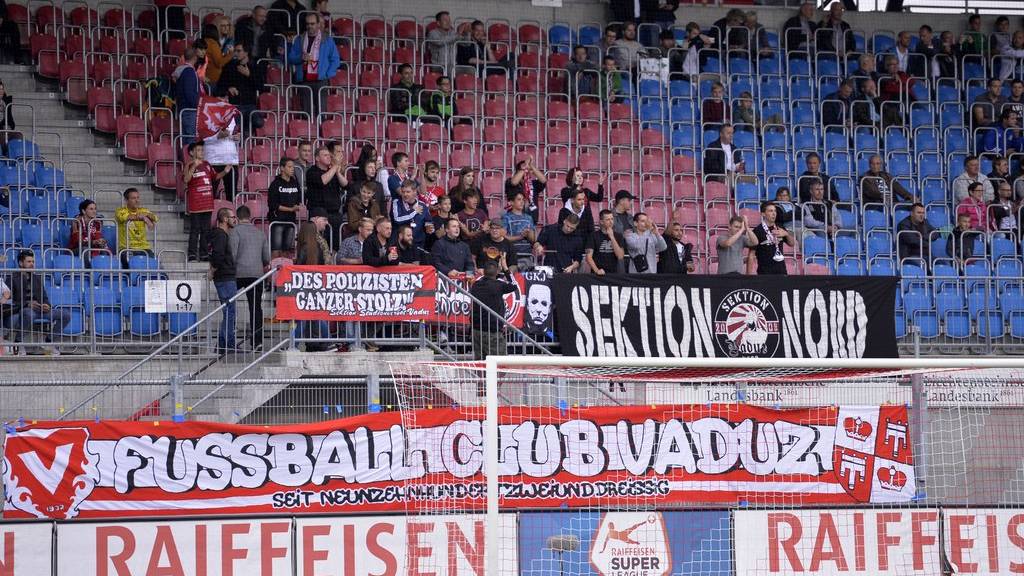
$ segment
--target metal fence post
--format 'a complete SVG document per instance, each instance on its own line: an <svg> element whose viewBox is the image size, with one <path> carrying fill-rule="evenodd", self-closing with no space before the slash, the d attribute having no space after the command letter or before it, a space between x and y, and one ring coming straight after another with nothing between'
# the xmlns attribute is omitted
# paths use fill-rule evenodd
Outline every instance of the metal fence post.
<svg viewBox="0 0 1024 576"><path fill-rule="evenodd" d="M172 420L176 423L181 423L185 421L184 391L185 379L180 373L171 377L169 381L171 390L171 394L173 405L173 413Z"/></svg>

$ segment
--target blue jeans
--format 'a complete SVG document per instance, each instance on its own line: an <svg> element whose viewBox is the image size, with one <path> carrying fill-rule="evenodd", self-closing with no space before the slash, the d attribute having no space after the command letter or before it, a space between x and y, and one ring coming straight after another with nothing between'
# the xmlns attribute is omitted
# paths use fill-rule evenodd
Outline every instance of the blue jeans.
<svg viewBox="0 0 1024 576"><path fill-rule="evenodd" d="M237 285L235 280L227 281L214 282L220 304L225 304L224 313L218 336L218 351L222 352L235 349L235 335L236 307L235 302L228 301L237 294Z"/></svg>
<svg viewBox="0 0 1024 576"><path fill-rule="evenodd" d="M197 118L197 110L193 109L187 109L181 111L180 115L181 119L181 126L182 144L186 146L196 140Z"/></svg>
<svg viewBox="0 0 1024 576"><path fill-rule="evenodd" d="M47 336L48 341L54 332L59 334L70 321L70 313L64 309L51 309L49 313L38 312L29 308L24 308L13 314L8 320L8 325L13 331L13 340L17 342L22 340L22 335L26 332L32 331L36 320L49 320L50 326Z"/></svg>

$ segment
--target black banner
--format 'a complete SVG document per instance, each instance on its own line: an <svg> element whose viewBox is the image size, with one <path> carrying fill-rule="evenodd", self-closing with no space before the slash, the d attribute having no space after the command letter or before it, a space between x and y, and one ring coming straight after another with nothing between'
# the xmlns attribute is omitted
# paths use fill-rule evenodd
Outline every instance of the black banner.
<svg viewBox="0 0 1024 576"><path fill-rule="evenodd" d="M580 356L886 358L898 357L894 317L896 277L801 276L588 275L560 274L551 279L562 354Z"/></svg>

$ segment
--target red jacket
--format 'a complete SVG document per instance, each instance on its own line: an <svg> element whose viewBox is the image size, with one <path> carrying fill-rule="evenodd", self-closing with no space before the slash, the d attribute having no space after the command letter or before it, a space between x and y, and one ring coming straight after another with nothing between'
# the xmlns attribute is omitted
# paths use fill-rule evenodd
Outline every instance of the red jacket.
<svg viewBox="0 0 1024 576"><path fill-rule="evenodd" d="M186 184L186 213L212 212L214 208L213 183L216 173L208 162L203 161L196 169L192 177Z"/></svg>

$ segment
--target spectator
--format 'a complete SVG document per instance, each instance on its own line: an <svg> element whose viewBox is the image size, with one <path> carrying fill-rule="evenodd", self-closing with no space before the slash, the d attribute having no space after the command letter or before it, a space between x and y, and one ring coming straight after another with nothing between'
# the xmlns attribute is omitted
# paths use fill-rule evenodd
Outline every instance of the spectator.
<svg viewBox="0 0 1024 576"><path fill-rule="evenodd" d="M1009 169L1009 162L1005 156L997 156L992 159L992 170L987 176L998 193L998 187L1000 182L1012 183L1012 178Z"/></svg>
<svg viewBox="0 0 1024 576"><path fill-rule="evenodd" d="M884 170L881 156L874 154L869 159L869 170L860 178L861 199L864 204L873 203L891 205L894 194L904 201L913 202L915 197L898 181L889 173Z"/></svg>
<svg viewBox="0 0 1024 576"><path fill-rule="evenodd" d="M1002 81L998 78L993 78L988 81L988 90L976 98L972 107L972 113L973 127L989 126L994 122L1005 101L1002 95Z"/></svg>
<svg viewBox="0 0 1024 576"><path fill-rule="evenodd" d="M787 20L783 26L785 42L784 47L787 52L801 50L808 50L812 48L819 25L816 21L815 3L808 1L801 4L798 14Z"/></svg>
<svg viewBox="0 0 1024 576"><path fill-rule="evenodd" d="M471 23L469 37L459 42L456 47L456 65L461 66L470 66L475 67L478 77L482 78L488 75L506 75L511 70L512 64L507 55L500 54L494 45L490 43L486 35L485 27L482 21L476 20Z"/></svg>
<svg viewBox="0 0 1024 576"><path fill-rule="evenodd" d="M980 173L980 162L977 156L967 156L964 161L964 172L957 176L954 180L952 186L953 197L955 202L959 204L968 196L969 185L975 182L983 183L984 189L983 199L987 202L991 202L994 198L994 193L992 184L985 175Z"/></svg>
<svg viewBox="0 0 1024 576"><path fill-rule="evenodd" d="M821 181L813 181L810 185L810 201L802 204L802 221L805 240L810 235L814 235L828 239L833 237L838 228L837 224L839 220L834 211L834 205L824 198L824 186Z"/></svg>
<svg viewBox="0 0 1024 576"><path fill-rule="evenodd" d="M318 116L321 108L320 95L321 89L337 72L341 64L337 46L328 35L320 27L321 17L320 13L306 13L305 18L307 30L305 35L296 37L291 46L288 61L295 68L294 77L295 84L307 87L308 91L302 90L304 110L315 120Z"/></svg>
<svg viewBox="0 0 1024 576"><path fill-rule="evenodd" d="M454 118L460 114L454 96L452 82L451 78L447 76L442 76L437 79L437 90L433 91L429 94L429 99L426 113L437 117L441 123L450 126ZM430 118L424 118L423 121L429 123L438 123ZM458 123L471 123L470 119L460 119Z"/></svg>
<svg viewBox="0 0 1024 576"><path fill-rule="evenodd" d="M398 265L420 265L421 255L424 251L422 247L417 246L415 242L412 229L406 225L398 226L394 234L394 241L398 256Z"/></svg>
<svg viewBox="0 0 1024 576"><path fill-rule="evenodd" d="M580 221L575 215L570 214L559 224L549 224L542 229L537 241L534 245L534 254L538 259L544 258L543 265L552 267L556 272L569 273L576 272L579 268L583 259L584 247L584 237L576 232Z"/></svg>
<svg viewBox="0 0 1024 576"><path fill-rule="evenodd" d="M458 180L455 186L449 190L449 195L452 205L452 211L457 214L462 212L465 208L465 196L473 194L480 194L479 188L475 186L476 171L469 166L465 166L459 171Z"/></svg>
<svg viewBox="0 0 1024 576"><path fill-rule="evenodd" d="M380 182L378 176L379 172L378 167L378 162L375 160L370 160L363 163L361 168L358 167L353 177L349 182L347 188L347 195L349 199L359 196L364 186L369 186L373 192L373 197L376 201L380 214L386 213L389 203L390 194L384 192L384 187Z"/></svg>
<svg viewBox="0 0 1024 576"><path fill-rule="evenodd" d="M504 329L505 308L504 295L515 292L516 288L510 274L509 268L504 265L504 260L498 261L491 260L487 262L483 269L483 276L474 282L470 292L474 299L472 309L472 342L475 360L484 360L488 355L507 355L507 344ZM500 270L503 279L498 279Z"/></svg>
<svg viewBox="0 0 1024 576"><path fill-rule="evenodd" d="M724 99L724 87L721 82L715 81L712 84L710 98L703 99L701 110L701 119L702 123L706 129L719 129L722 123L728 120L728 111Z"/></svg>
<svg viewBox="0 0 1024 576"><path fill-rule="evenodd" d="M720 234L716 240L716 247L718 259L718 274L725 275L736 275L743 274L745 270L744 248L758 246L758 240L756 236L747 224L746 220L740 216L735 216L730 219L728 231Z"/></svg>
<svg viewBox="0 0 1024 576"><path fill-rule="evenodd" d="M576 95L596 95L597 80L599 73L598 67L591 61L587 48L581 45L575 45L573 49L573 57L566 67L568 75L568 89L571 102L576 102Z"/></svg>
<svg viewBox="0 0 1024 576"><path fill-rule="evenodd" d="M984 187L980 182L973 182L968 187L968 197L963 199L958 205L956 210L958 221L960 216L965 215L969 216L969 224L971 229L984 232L989 230L988 213L988 207L983 199Z"/></svg>
<svg viewBox="0 0 1024 576"><path fill-rule="evenodd" d="M777 211L776 222L785 227L794 221L795 209L792 199L791 191L785 186L781 186L776 191L774 201Z"/></svg>
<svg viewBox="0 0 1024 576"><path fill-rule="evenodd" d="M624 272L625 242L623 234L615 230L615 214L610 210L604 209L599 213L600 223L599 229L588 234L585 246L585 260L591 272L597 275L620 273Z"/></svg>
<svg viewBox="0 0 1024 576"><path fill-rule="evenodd" d="M517 266L516 252L512 243L506 236L506 230L500 220L494 220L489 223L488 234L480 237L470 246L476 262L477 274L481 274L489 261L500 265L504 264L512 273L516 272Z"/></svg>
<svg viewBox="0 0 1024 576"><path fill-rule="evenodd" d="M746 29L747 45L746 47L751 61L755 61L759 57L771 57L774 52L769 41L768 34L764 26L759 24L757 12L750 10L745 13L744 26Z"/></svg>
<svg viewBox="0 0 1024 576"><path fill-rule="evenodd" d="M171 75L174 80L174 94L175 112L180 119L182 139L182 144L186 146L192 143L196 137L196 121L201 89L199 77L197 70L198 54L194 48L186 48L183 54L182 62Z"/></svg>
<svg viewBox="0 0 1024 576"><path fill-rule="evenodd" d="M331 246L338 246L340 242L340 236L343 219L340 211L342 206L342 192L343 170L342 161L338 156L332 155L329 149L324 146L317 150L316 164L307 170L304 199L311 214L316 209L323 209L331 227L330 236Z"/></svg>
<svg viewBox="0 0 1024 576"><path fill-rule="evenodd" d="M749 91L740 92L739 99L734 100L732 111L732 118L735 129L751 131L758 135L762 134L763 127L767 125L784 125L785 123L782 115L778 113L773 113L762 121L761 112L755 108L753 104L753 97Z"/></svg>
<svg viewBox="0 0 1024 576"><path fill-rule="evenodd" d="M1024 151L1024 141L1019 124L1019 115L1011 108L1004 108L999 121L986 129L980 130L978 135L979 141L978 146L979 152L995 152L1001 155L1009 155L1017 152Z"/></svg>
<svg viewBox="0 0 1024 576"><path fill-rule="evenodd" d="M919 28L919 36L917 45L913 48L907 70L910 75L917 77L936 76L935 71L931 65L934 59L939 53L939 41L934 37L932 28L929 25L925 24Z"/></svg>
<svg viewBox="0 0 1024 576"><path fill-rule="evenodd" d="M427 33L426 40L426 46L431 58L431 64L439 66L448 73L452 73L452 68L455 62L455 44L459 39L459 35L452 25L450 14L446 11L439 11L435 17L436 26Z"/></svg>
<svg viewBox="0 0 1024 576"><path fill-rule="evenodd" d="M310 220L300 225L297 241L296 265L315 266L323 265L334 261L334 256L323 234L328 224L327 213L323 208L310 209ZM322 321L300 321L296 328L296 338L305 339L322 340L317 342L305 342L305 348L306 352L324 351L328 349L330 345L321 341L330 337L329 323Z"/></svg>
<svg viewBox="0 0 1024 576"><path fill-rule="evenodd" d="M363 250L366 241L374 232L374 220L367 218L360 218L355 227L356 232L343 240L336 256L336 263L340 265L359 265L363 263Z"/></svg>
<svg viewBox="0 0 1024 576"><path fill-rule="evenodd" d="M536 240L535 219L525 211L526 200L524 192L514 192L510 199L510 205L502 217L502 224L507 233L507 239L512 242L517 256L528 256L533 244ZM518 262L518 258L513 261Z"/></svg>
<svg viewBox="0 0 1024 576"><path fill-rule="evenodd" d="M755 250L758 275L786 275L787 271L783 249L784 245L794 246L795 242L792 236L786 229L776 222L777 210L775 205L770 202L761 202L761 224L752 230L757 242Z"/></svg>
<svg viewBox="0 0 1024 576"><path fill-rule="evenodd" d="M923 204L915 202L911 207L910 214L897 224L897 256L901 262L908 258L920 259L927 269L930 264L930 249L931 235L936 229L926 220L926 211Z"/></svg>
<svg viewBox="0 0 1024 576"><path fill-rule="evenodd" d="M973 257L975 253L975 245L978 239L982 237L982 233L972 228L970 215L961 213L957 215L957 226L953 229L947 245L947 255L952 259L962 273L968 259Z"/></svg>
<svg viewBox="0 0 1024 576"><path fill-rule="evenodd" d="M885 56L884 64L885 68L885 74L881 79L878 86L883 108L883 118L886 126L901 123L901 114L885 115L885 108L899 109L908 102L912 102L916 100L912 90L916 80L912 78L905 72L898 69L898 61L895 56ZM887 106L889 102L894 103Z"/></svg>
<svg viewBox="0 0 1024 576"><path fill-rule="evenodd" d="M1024 118L1024 80L1016 79L1011 80L1011 92L1010 96L1006 98L1001 107L1001 112L1010 109L1014 111L1018 114L1018 118Z"/></svg>
<svg viewBox="0 0 1024 576"><path fill-rule="evenodd" d="M679 49L673 30L663 30L659 36L659 44L654 53L659 56L662 60L667 61L670 78L676 78L676 75L683 74L685 56L685 52Z"/></svg>
<svg viewBox="0 0 1024 576"><path fill-rule="evenodd" d="M522 160L516 163L515 170L511 176L505 182L504 188L506 201L511 201L513 196L517 193L523 193L528 202L526 210L535 223L538 218L538 208L543 194L546 189L547 177L536 166L532 155L529 155L526 160Z"/></svg>
<svg viewBox="0 0 1024 576"><path fill-rule="evenodd" d="M604 192L605 176L603 173L599 176L598 185L596 193L592 190L584 186L584 175L582 170L578 166L570 169L566 176L566 186L561 189L560 197L567 208L571 200L575 198L577 192L582 191L584 194L584 205L589 216L590 228L584 227L584 231L587 235L593 228L593 218L589 211L589 202L599 202L604 201ZM579 223L585 226L584 222Z"/></svg>
<svg viewBox="0 0 1024 576"><path fill-rule="evenodd" d="M392 156L393 171L389 174L388 183L389 198L394 199L399 198L400 192L400 188L407 182L411 182L414 187L418 189L419 183L416 179L417 168L411 164L408 154L401 152L395 152Z"/></svg>
<svg viewBox="0 0 1024 576"><path fill-rule="evenodd" d="M250 321L249 326L246 331L246 339L250 341L253 351L260 351L263 347L263 282L258 280L269 268L271 256L266 236L261 229L253 225L250 219L251 215L249 208L243 205L237 208L237 224L230 234L230 248L236 267L237 286L246 291L246 296Z"/></svg>
<svg viewBox="0 0 1024 576"><path fill-rule="evenodd" d="M307 170L315 164L314 153L312 143L308 140L301 140L297 146L298 157L295 163L295 178L300 190L304 190L305 182L305 175Z"/></svg>
<svg viewBox="0 0 1024 576"><path fill-rule="evenodd" d="M297 216L301 203L302 195L295 174L295 161L283 156L279 163L279 173L271 183L268 193L268 215L271 221L270 230L271 239L270 243L274 258L279 258L285 253L293 250L297 224Z"/></svg>
<svg viewBox="0 0 1024 576"><path fill-rule="evenodd" d="M212 194L233 203L236 189L236 177L239 158L237 142L240 138L237 127L236 119L232 119L226 128L198 143L202 152L201 160L205 159L211 165L217 176L212 183ZM218 181L223 187L222 193L217 193Z"/></svg>
<svg viewBox="0 0 1024 576"><path fill-rule="evenodd" d="M392 238L392 222L386 217L379 217L374 224L374 234L370 235L363 243L362 261L364 265L376 267L398 265L398 253L396 245Z"/></svg>
<svg viewBox="0 0 1024 576"><path fill-rule="evenodd" d="M388 105L389 120L403 122L410 120L418 120L420 116L427 113L421 105L421 100L424 89L422 85L415 82L415 75L413 67L409 64L403 63L398 67L399 81L392 86L388 92L389 107Z"/></svg>
<svg viewBox="0 0 1024 576"><path fill-rule="evenodd" d="M211 234L210 247L210 273L213 280L219 301L224 307L223 319L218 335L218 353L222 355L235 351L235 304L231 299L237 294L236 271L236 264L230 244L230 234L236 223L234 211L229 208L220 208L217 213L217 225Z"/></svg>
<svg viewBox="0 0 1024 576"><path fill-rule="evenodd" d="M438 202L432 210L432 220L434 231L433 235L428 235L426 246L427 251L432 250L434 243L446 234L446 225L448 220L456 217L451 208L451 199L446 195L438 198Z"/></svg>
<svg viewBox="0 0 1024 576"><path fill-rule="evenodd" d="M666 250L667 245L664 238L657 233L656 226L644 212L638 212L634 217L634 229L628 231L623 234L629 256L627 267L627 273L636 273L653 274L657 272L658 264L658 255Z"/></svg>
<svg viewBox="0 0 1024 576"><path fill-rule="evenodd" d="M685 27L687 38L685 44L686 54L683 65L683 73L692 76L699 74L700 70L709 58L708 52L701 52L706 50L710 51L714 46L716 39L712 36L703 33L698 23L690 21Z"/></svg>
<svg viewBox="0 0 1024 576"><path fill-rule="evenodd" d="M841 128L852 124L852 112L855 96L854 84L852 80L846 80L841 83L837 92L825 100L822 105L822 124L827 127L836 126Z"/></svg>
<svg viewBox="0 0 1024 576"><path fill-rule="evenodd" d="M372 222L376 222L377 219L384 215L380 209L379 203L374 200L375 191L374 183L364 181L357 195L349 195L346 207L346 213L347 217L345 225L346 234L351 234L355 232L363 219L368 219Z"/></svg>
<svg viewBox="0 0 1024 576"><path fill-rule="evenodd" d="M461 227L461 236L467 242L472 242L481 236L488 227L488 215L486 211L480 207L481 197L480 193L476 191L470 191L464 197L464 209L457 214L458 219Z"/></svg>
<svg viewBox="0 0 1024 576"><path fill-rule="evenodd" d="M671 222L662 236L667 246L658 256L657 273L662 274L686 274L694 271L695 267L692 256L692 243L683 243L683 228L678 222Z"/></svg>
<svg viewBox="0 0 1024 576"><path fill-rule="evenodd" d="M115 220L118 226L118 238L121 243L119 247L121 254L121 260L122 268L127 269L130 257L137 254L142 254L152 257L154 256L148 236L147 230L154 230L159 217L148 209L141 207L140 194L136 188L127 188L123 194L125 205L115 211Z"/></svg>
<svg viewBox="0 0 1024 576"><path fill-rule="evenodd" d="M270 34L269 27L267 23L268 17L267 9L260 5L256 5L250 14L245 16L238 20L235 30L235 46L243 45L248 55L258 65L259 60L276 56L276 51L271 49L277 42Z"/></svg>
<svg viewBox="0 0 1024 576"><path fill-rule="evenodd" d="M736 8L732 8L727 11L725 16L714 22L709 32L716 39L716 43L728 49L730 54L735 50L744 50L747 43L747 39L746 30L744 26L745 20L745 13L742 9Z"/></svg>
<svg viewBox="0 0 1024 576"><path fill-rule="evenodd" d="M840 201L832 178L821 170L821 157L815 152L811 152L805 158L806 169L801 175L798 181L799 199L802 204L811 200L810 188L813 182L821 182L828 191L828 197L831 202L835 202Z"/></svg>
<svg viewBox="0 0 1024 576"><path fill-rule="evenodd" d="M856 51L855 39L849 24L843 20L845 8L841 2L833 2L830 7L828 15L824 18L815 31L818 52L836 52L840 57Z"/></svg>
<svg viewBox="0 0 1024 576"><path fill-rule="evenodd" d="M460 221L455 218L449 218L444 226L445 234L435 242L431 251L433 266L442 274L454 279L463 273L473 275L475 271L475 265L468 245L459 238L461 227Z"/></svg>
<svg viewBox="0 0 1024 576"><path fill-rule="evenodd" d="M283 36L290 40L296 36L298 30L304 23L302 16L307 10L305 6L297 0L277 0L271 5L267 20L267 29L271 37L278 36Z"/></svg>
<svg viewBox="0 0 1024 576"><path fill-rule="evenodd" d="M718 139L710 143L704 151L703 171L709 181L726 182L731 182L735 174L743 173L745 165L742 153L733 143L734 129L731 125L723 125L720 130Z"/></svg>
<svg viewBox="0 0 1024 576"><path fill-rule="evenodd" d="M1009 29L1010 27L1009 19L1005 16L998 16L994 24L994 29L990 39L992 43L992 54L999 54L1005 48L1011 45L1012 36Z"/></svg>
<svg viewBox="0 0 1024 576"><path fill-rule="evenodd" d="M945 78L955 78L957 75L957 70L961 61L962 55L959 44L956 42L956 38L952 32L947 30L940 33L940 41L935 59L932 62L932 72L936 77Z"/></svg>
<svg viewBox="0 0 1024 576"><path fill-rule="evenodd" d="M434 232L433 223L430 218L428 207L417 198L417 183L413 180L405 180L402 184L399 191L399 197L392 200L390 216L395 229L405 226L411 230L416 248L424 249L427 235Z"/></svg>
<svg viewBox="0 0 1024 576"><path fill-rule="evenodd" d="M637 39L637 25L633 22L627 22L623 25L622 32L622 37L617 40L610 53L615 59L618 69L626 71L632 72L639 62L640 54L645 50L643 46Z"/></svg>
<svg viewBox="0 0 1024 576"><path fill-rule="evenodd" d="M14 343L22 342L24 334L32 331L38 323L50 324L44 340L50 344L54 334L60 335L71 318L70 313L62 308L52 308L43 281L43 274L35 272L35 253L30 250L21 250L17 258L18 268L11 276L10 292L11 314L7 321L7 326L12 330ZM26 354L25 347L19 347L18 355ZM59 355L58 349L52 348L52 354Z"/></svg>
<svg viewBox="0 0 1024 576"><path fill-rule="evenodd" d="M878 93L876 82L869 78L861 83L862 92L852 105L853 127L867 126L876 128L880 127L882 117L881 112L883 101ZM885 111L887 117L886 125L896 124L899 120L899 110L893 106L888 106Z"/></svg>
<svg viewBox="0 0 1024 576"><path fill-rule="evenodd" d="M231 37L231 20L226 16L221 16L216 19L215 24L204 26L203 35L206 46L206 78L212 85L216 86L220 80L224 68L233 57L233 41Z"/></svg>
<svg viewBox="0 0 1024 576"><path fill-rule="evenodd" d="M8 152L8 140L21 136L14 132L16 126L13 114L13 97L8 93L2 80L0 80L0 150L5 156Z"/></svg>
<svg viewBox="0 0 1024 576"><path fill-rule="evenodd" d="M1024 72L1024 30L1019 30L1014 33L1014 38L1010 45L1003 49L999 53L1002 57L999 63L999 78L1006 80L1012 76L1019 78Z"/></svg>
<svg viewBox="0 0 1024 576"><path fill-rule="evenodd" d="M616 192L613 206L614 228L615 232L619 234L623 234L628 230L632 230L634 226L632 210L633 201L637 198L626 190L620 190Z"/></svg>
<svg viewBox="0 0 1024 576"><path fill-rule="evenodd" d="M625 73L620 72L616 60L611 56L605 56L603 60L603 66L600 74L598 77L598 94L602 102L606 105L619 102L623 98Z"/></svg>
<svg viewBox="0 0 1024 576"><path fill-rule="evenodd" d="M263 126L262 116L252 113L257 109L258 101L258 92L262 84L262 80L257 73L255 62L250 60L250 55L245 44L236 44L233 49L234 58L226 64L217 87L216 96L226 97L229 102L238 108L243 119L243 126L247 126L251 123L253 128L259 128Z"/></svg>
<svg viewBox="0 0 1024 576"><path fill-rule="evenodd" d="M610 23L609 25L605 26L603 35L598 43L599 55L599 59L603 59L604 56L611 55L614 47L619 38L619 26Z"/></svg>
<svg viewBox="0 0 1024 576"><path fill-rule="evenodd" d="M423 175L423 182L419 189L419 200L431 208L436 205L441 196L445 196L446 192L440 181L440 167L437 161L429 160L424 164Z"/></svg>
<svg viewBox="0 0 1024 576"><path fill-rule="evenodd" d="M1015 239L1018 227L1017 221L1019 205L1013 198L1013 190L1008 180L1002 180L997 183L997 198L989 206L989 223L993 231L1008 233Z"/></svg>
<svg viewBox="0 0 1024 576"><path fill-rule="evenodd" d="M861 54L858 58L858 68L849 77L856 81L856 90L859 96L863 98L864 92L864 83L868 80L873 80L877 84L880 76L876 69L876 63L875 56L871 54Z"/></svg>
<svg viewBox="0 0 1024 576"><path fill-rule="evenodd" d="M560 210L558 216L558 222L559 224L570 215L574 215L579 220L578 231L584 238L589 236L594 229L594 220L587 201L587 197L586 192L580 189L576 189Z"/></svg>
<svg viewBox="0 0 1024 576"><path fill-rule="evenodd" d="M194 142L188 146L190 160L184 167L182 181L186 189L186 212L189 224L188 248L188 258L190 262L206 261L208 257L209 235L211 218L214 207L214 182L222 178L230 168L225 168L225 172L217 172L205 159L205 145L201 142Z"/></svg>
<svg viewBox="0 0 1024 576"><path fill-rule="evenodd" d="M71 232L68 247L73 253L81 257L86 267L91 267L91 257L103 254L110 254L102 228L102 221L97 214L97 207L94 201L87 199L79 203L79 214L72 222Z"/></svg>
<svg viewBox="0 0 1024 576"><path fill-rule="evenodd" d="M966 55L975 55L982 56L987 58L989 54L988 41L987 35L981 29L981 17L977 14L972 14L968 20L968 30L962 34L960 40L961 52Z"/></svg>
<svg viewBox="0 0 1024 576"><path fill-rule="evenodd" d="M21 50L22 52L20 32L18 25L15 21L8 17L8 9L5 2L0 1L0 64L20 64L22 59Z"/></svg>
<svg viewBox="0 0 1024 576"><path fill-rule="evenodd" d="M911 42L912 38L909 31L903 30L897 36L896 41L889 53L895 57L897 62L897 68L900 72L904 72L910 74L912 67L911 62Z"/></svg>

